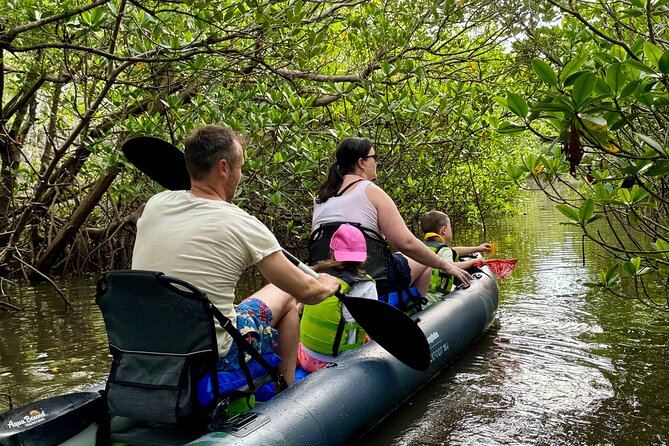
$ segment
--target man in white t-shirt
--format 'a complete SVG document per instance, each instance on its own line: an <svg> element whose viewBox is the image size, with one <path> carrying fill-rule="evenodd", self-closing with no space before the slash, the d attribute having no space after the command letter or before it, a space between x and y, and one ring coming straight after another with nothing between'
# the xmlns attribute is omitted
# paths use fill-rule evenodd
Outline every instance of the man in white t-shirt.
<svg viewBox="0 0 669 446"><path fill-rule="evenodd" d="M339 282L330 275L321 274L317 280L299 270L283 254L277 240L264 224L230 202L241 179L244 159L240 136L230 129L207 124L193 132L185 139L185 159L191 179L191 189L187 191L165 191L154 196L148 201L138 224L132 264L133 269L160 271L191 282L205 292L222 313L226 315L262 354L274 350L283 359L278 368L289 385L293 383L299 336L299 318L296 303L315 304L334 294L339 289ZM244 270L254 264L270 283L237 306L234 305L236 284ZM219 367L223 369L238 368L236 347L227 333L219 327L217 334L220 360Z"/></svg>

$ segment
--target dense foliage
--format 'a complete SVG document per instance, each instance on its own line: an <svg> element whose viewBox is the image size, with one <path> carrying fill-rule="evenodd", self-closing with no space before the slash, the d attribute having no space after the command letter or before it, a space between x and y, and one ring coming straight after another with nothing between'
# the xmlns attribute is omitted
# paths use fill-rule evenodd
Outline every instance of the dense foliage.
<svg viewBox="0 0 669 446"><path fill-rule="evenodd" d="M311 197L323 180L337 142L349 134L372 138L380 155L380 183L394 198L409 223L429 207L444 209L458 219L472 219L508 210L515 189L504 175L504 164L518 155L505 139L490 132L489 120L498 120L491 98L505 92L507 72L501 44L510 34L503 4L486 0L473 2L281 1L252 0L238 1L56 1L5 0L0 25L0 93L3 130L0 135L1 264L5 275L20 272L28 276L128 267L134 224L141 205L156 187L125 163L118 148L124 139L137 135L158 135L178 145L190 130L207 122L228 125L248 135L248 162L237 202L271 226L284 244L297 246L309 232Z"/></svg>
<svg viewBox="0 0 669 446"><path fill-rule="evenodd" d="M615 293L620 279L632 281L636 287L636 298L655 308L669 310L667 287L669 279L669 197L668 193L669 153L669 0L639 0L604 2L580 2L549 0L536 5L535 12L543 18L527 29L525 38L517 44L519 62L533 73L533 80L524 88L513 89L499 100L514 116L499 127L504 132L530 132L546 142L543 152L523 157L522 163L508 166L509 175L518 183L532 178L557 205L569 222L582 228L584 238L601 246L617 263L608 271L602 272L599 285ZM604 223L614 235L605 237L600 231Z"/></svg>
<svg viewBox="0 0 669 446"><path fill-rule="evenodd" d="M128 267L135 225L142 204L158 187L126 163L118 148L125 139L137 135L156 135L177 144L194 128L208 122L231 126L247 135L247 167L236 202L267 223L289 248L300 247L309 231L312 195L319 187L338 141L349 135L371 137L380 156L380 185L392 195L413 230L421 213L430 208L444 209L457 221L484 223L497 213L510 211L516 188L535 182L554 201L570 223L583 228L584 239L598 244L620 265L602 273L600 285L614 292L620 279L632 279L645 303L666 310L669 255L666 178L669 168L667 113L669 77L668 0L635 0L610 2L457 0L404 2L356 1L129 1L125 0L61 1L4 0L0 20L0 215L0 264L3 274L33 276ZM614 230L613 240L599 234L603 224ZM658 285L664 294L646 289Z"/></svg>

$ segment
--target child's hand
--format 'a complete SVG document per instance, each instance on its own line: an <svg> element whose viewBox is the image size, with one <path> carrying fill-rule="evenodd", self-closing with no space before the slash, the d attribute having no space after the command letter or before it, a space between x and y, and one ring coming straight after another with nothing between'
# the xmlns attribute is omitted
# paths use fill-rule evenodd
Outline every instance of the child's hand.
<svg viewBox="0 0 669 446"><path fill-rule="evenodd" d="M489 243L482 243L478 248L479 252L484 252L488 253L492 251L492 245Z"/></svg>

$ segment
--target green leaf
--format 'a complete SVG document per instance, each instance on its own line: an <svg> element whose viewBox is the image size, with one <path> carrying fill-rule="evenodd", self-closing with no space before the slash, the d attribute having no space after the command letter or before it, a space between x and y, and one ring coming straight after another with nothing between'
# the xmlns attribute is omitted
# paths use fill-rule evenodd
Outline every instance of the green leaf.
<svg viewBox="0 0 669 446"><path fill-rule="evenodd" d="M659 68L659 61L663 54L662 49L650 42L645 42L643 47L646 58L651 62L653 66Z"/></svg>
<svg viewBox="0 0 669 446"><path fill-rule="evenodd" d="M517 167L513 165L509 164L508 163L506 167L506 171L507 175L515 182L518 182L524 175L524 171Z"/></svg>
<svg viewBox="0 0 669 446"><path fill-rule="evenodd" d="M519 95L510 91L507 95L507 103L509 108L513 113L522 118L526 117L528 113L528 107L526 101Z"/></svg>
<svg viewBox="0 0 669 446"><path fill-rule="evenodd" d="M634 264L633 263L628 261L623 264L623 269L628 275L633 276L636 274L637 270Z"/></svg>
<svg viewBox="0 0 669 446"><path fill-rule="evenodd" d="M561 78L563 82L571 75L578 71L585 61L585 60L580 58L576 58L571 60L565 65L560 74L560 78Z"/></svg>
<svg viewBox="0 0 669 446"><path fill-rule="evenodd" d="M535 155L531 154L528 155L522 158L522 161L524 166L527 170L528 171L533 171L539 162L539 160Z"/></svg>
<svg viewBox="0 0 669 446"><path fill-rule="evenodd" d="M302 10L302 6L303 6L302 0L297 0L293 8L293 16L299 16Z"/></svg>
<svg viewBox="0 0 669 446"><path fill-rule="evenodd" d="M640 139L657 151L660 152L662 151L662 146L657 142L651 138L645 135L639 133L635 133Z"/></svg>
<svg viewBox="0 0 669 446"><path fill-rule="evenodd" d="M620 97L622 99L634 94L641 82L639 80L635 80L626 84L622 90Z"/></svg>
<svg viewBox="0 0 669 446"><path fill-rule="evenodd" d="M596 189L596 199L601 202L605 202L609 201L612 197L613 193L612 186L608 184L597 184Z"/></svg>
<svg viewBox="0 0 669 446"><path fill-rule="evenodd" d="M657 176L665 176L669 175L669 160L663 159L664 160L659 160L654 163L645 173L646 176L654 177Z"/></svg>
<svg viewBox="0 0 669 446"><path fill-rule="evenodd" d="M583 223L590 219L594 211L594 200L590 199L586 199L582 204L579 210L579 220Z"/></svg>
<svg viewBox="0 0 669 446"><path fill-rule="evenodd" d="M663 53L658 62L658 66L661 72L666 75L669 75L669 50L668 50Z"/></svg>
<svg viewBox="0 0 669 446"><path fill-rule="evenodd" d="M645 0L630 0L630 3L639 8L644 9L645 7Z"/></svg>
<svg viewBox="0 0 669 446"><path fill-rule="evenodd" d="M655 71L654 69L643 63L639 61L633 59L629 59L624 62L625 64L634 68L640 71L642 71L648 73L654 73Z"/></svg>
<svg viewBox="0 0 669 446"><path fill-rule="evenodd" d="M657 239L653 244L653 246L656 251L665 252L665 254L669 254L669 242L665 240L661 239Z"/></svg>
<svg viewBox="0 0 669 446"><path fill-rule="evenodd" d="M578 71L572 74L566 78L564 79L563 84L565 88L573 85L577 79L581 76L586 73L590 73L590 71L586 70L581 70L583 71Z"/></svg>
<svg viewBox="0 0 669 446"><path fill-rule="evenodd" d="M522 125L520 125L508 122L509 121L505 121L501 123L497 129L497 132L502 133L514 133L521 132L525 130L526 130L526 126Z"/></svg>
<svg viewBox="0 0 669 446"><path fill-rule="evenodd" d="M604 215L600 214L595 214L595 215L585 221L584 224L586 225L598 220L608 218Z"/></svg>
<svg viewBox="0 0 669 446"><path fill-rule="evenodd" d="M601 273L600 278L602 285L606 287L611 287L619 282L620 278L618 271L619 269L619 265L615 265L605 273Z"/></svg>
<svg viewBox="0 0 669 446"><path fill-rule="evenodd" d="M595 90L595 94L601 96L612 97L613 95L613 91L603 78L597 76L596 81Z"/></svg>
<svg viewBox="0 0 669 446"><path fill-rule="evenodd" d="M596 82L596 78L594 74L588 72L580 76L576 81L573 86L572 95L577 105L581 105L585 100L589 98L593 91L595 87Z"/></svg>
<svg viewBox="0 0 669 446"><path fill-rule="evenodd" d="M561 204L556 206L556 209L564 215L569 219L575 222L579 222L579 215L578 211L574 209L574 208L566 204Z"/></svg>
<svg viewBox="0 0 669 446"><path fill-rule="evenodd" d="M278 192L273 193L270 198L272 202L276 205L280 205L281 204L283 200L282 195L280 191L276 191Z"/></svg>
<svg viewBox="0 0 669 446"><path fill-rule="evenodd" d="M637 203L645 199L649 194L646 190L636 185L634 185L631 191L631 199L633 203Z"/></svg>
<svg viewBox="0 0 669 446"><path fill-rule="evenodd" d="M623 87L625 83L627 77L627 73L623 64L619 63L614 63L608 68L606 75L606 82L609 86L613 92L617 94Z"/></svg>
<svg viewBox="0 0 669 446"><path fill-rule="evenodd" d="M532 105L532 111L542 112L569 112L567 113L574 112L572 108L563 103L549 102L540 102Z"/></svg>
<svg viewBox="0 0 669 446"><path fill-rule="evenodd" d="M496 96L492 98L494 99L493 100L504 107L508 109L509 108L508 103L506 98L500 96Z"/></svg>
<svg viewBox="0 0 669 446"><path fill-rule="evenodd" d="M539 59L534 59L531 63L532 68L535 73L547 84L551 86L557 86L557 75L549 64Z"/></svg>

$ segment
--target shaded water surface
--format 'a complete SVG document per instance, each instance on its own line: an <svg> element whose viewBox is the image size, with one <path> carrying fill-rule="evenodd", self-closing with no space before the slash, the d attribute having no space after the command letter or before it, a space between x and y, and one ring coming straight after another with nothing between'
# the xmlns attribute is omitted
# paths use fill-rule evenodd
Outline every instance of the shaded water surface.
<svg viewBox="0 0 669 446"><path fill-rule="evenodd" d="M606 267L586 243L586 268L581 265L581 235L572 227L558 224L563 219L540 194L528 194L523 201L524 215L489 223L487 238L498 242L498 257L521 259L512 278L501 282L498 318L489 333L451 366L358 443L366 445L415 445L665 445L669 443L669 316L646 309L637 303L599 294L584 286ZM22 287L2 286L14 304L26 308L19 314L0 314L0 393L11 393L16 406L44 396L57 395L105 378L109 363L103 323L93 301L95 277L59 282L76 309L68 314L49 285ZM456 222L455 234L462 244L479 244L480 234L459 230ZM0 395L0 411L8 408Z"/></svg>

